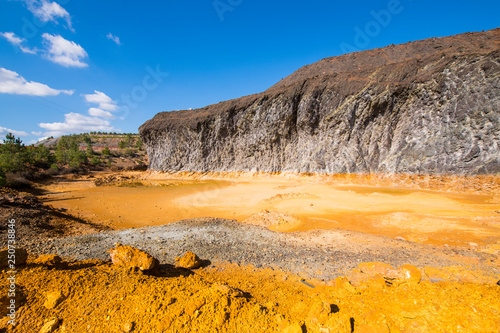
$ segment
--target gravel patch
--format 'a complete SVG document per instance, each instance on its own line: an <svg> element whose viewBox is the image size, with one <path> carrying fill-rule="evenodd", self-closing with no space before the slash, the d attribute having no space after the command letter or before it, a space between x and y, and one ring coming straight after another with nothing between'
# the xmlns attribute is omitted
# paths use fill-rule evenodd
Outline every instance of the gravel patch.
<svg viewBox="0 0 500 333"><path fill-rule="evenodd" d="M159 259L161 264L174 264L176 256L181 256L188 251L193 251L201 258L215 264L223 261L245 265L277 269L301 275L308 278L314 278L327 281L345 274L362 262L381 261L397 267L406 264L412 264L418 267L428 266L441 267L460 264L464 257L472 259L480 264L490 260L488 255L464 249L436 247L383 237L341 230L317 230L309 232L285 233L274 232L262 227L242 224L231 220L208 218L201 218L163 225L114 231L108 231L86 235L51 239L41 242L28 243L27 247L31 254L57 254L68 259L81 260L95 258L105 260L110 259L107 251L117 243L128 245L144 250ZM485 265L482 269L491 270L491 266Z"/></svg>

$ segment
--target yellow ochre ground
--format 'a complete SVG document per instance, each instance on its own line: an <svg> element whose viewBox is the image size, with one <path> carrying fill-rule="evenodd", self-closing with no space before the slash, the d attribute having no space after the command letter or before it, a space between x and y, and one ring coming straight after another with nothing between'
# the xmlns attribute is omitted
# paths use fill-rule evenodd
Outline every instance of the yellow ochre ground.
<svg viewBox="0 0 500 333"><path fill-rule="evenodd" d="M236 173L129 173L135 179L108 186L95 186L93 179L64 181L45 186L44 201L55 207L67 209L71 213L117 229L165 224L181 220L202 217L219 217L258 224L259 217L252 219L254 215L277 211L288 217L268 227L273 230L287 232L317 229L342 229L392 237L400 237L413 242L443 245L464 245L475 244L489 246L500 242L500 176L458 177L440 177L409 175L378 176L374 175L355 175L307 176L291 174L272 175L266 174L261 175Z"/></svg>
<svg viewBox="0 0 500 333"><path fill-rule="evenodd" d="M380 274L372 274L356 278L354 272L352 285L346 278L339 278L326 284L315 281L306 281L307 286L298 277L267 269L258 269L230 264L204 268L190 271L171 267L163 269L154 275L147 275L141 271L114 267L106 262L87 261L68 264L62 263L56 265L31 263L17 272L17 283L22 286L19 302L22 306L15 327L6 324L7 317L0 323L0 327L7 327L7 332L344 332L500 332L500 287L474 271L475 282L429 281L424 268L422 280L391 280ZM432 274L443 277L460 271L450 269L432 270ZM2 273L2 282L6 276Z"/></svg>
<svg viewBox="0 0 500 333"><path fill-rule="evenodd" d="M6 316L0 323L0 332L316 332L500 332L500 275L496 266L496 273L471 270L466 264L444 268L403 266L397 269L381 263L364 263L344 277L329 281L303 280L298 276L276 270L218 262L209 266L190 270L173 267L174 263L161 263L161 269L151 273L112 265L109 261L45 262L31 257L25 267L19 267L16 277L19 309L17 326L8 325ZM264 226L276 231L297 232L315 229L342 229L406 240L444 248L449 246L487 253L493 255L490 266L500 264L500 176L461 177L406 175L316 175L221 173L136 173L122 173L122 181L96 186L95 180L110 176L101 173L86 178L64 179L43 185L40 189L44 202L74 215L117 229L155 225L199 217L220 217ZM7 289L7 271L0 271L2 286ZM5 298L1 298L3 315L5 315Z"/></svg>

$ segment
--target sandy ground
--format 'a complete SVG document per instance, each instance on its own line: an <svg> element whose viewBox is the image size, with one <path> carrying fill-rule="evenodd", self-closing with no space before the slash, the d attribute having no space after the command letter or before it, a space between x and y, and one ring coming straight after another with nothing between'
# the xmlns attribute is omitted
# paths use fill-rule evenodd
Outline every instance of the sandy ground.
<svg viewBox="0 0 500 333"><path fill-rule="evenodd" d="M280 217L265 225L272 230L287 232L304 231L318 229L334 229L349 230L428 244L488 248L497 248L500 243L500 191L486 186L470 190L453 187L450 180L437 179L436 184L417 188L411 184L402 184L400 179L389 181L368 181L364 178L341 180L337 179L283 175L248 176L244 175L204 176L189 174L136 173L126 174L134 179L105 186L94 186L94 178L67 180L44 186L42 200L55 207L65 209L71 214L118 229L165 224L181 220L204 217L217 217L255 224L265 216L278 212Z"/></svg>

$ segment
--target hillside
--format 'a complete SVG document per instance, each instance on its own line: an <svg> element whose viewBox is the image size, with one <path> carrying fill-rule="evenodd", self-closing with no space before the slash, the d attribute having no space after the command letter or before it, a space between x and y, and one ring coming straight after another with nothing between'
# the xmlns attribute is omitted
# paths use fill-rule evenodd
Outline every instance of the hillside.
<svg viewBox="0 0 500 333"><path fill-rule="evenodd" d="M43 145L55 153L62 142L66 146L73 142L77 144L80 151L88 153L89 145L92 149L92 156L95 156L101 167L114 167L121 169L141 168L148 163L147 156L144 150L143 144L138 134L126 133L104 133L99 132L95 133L90 133L67 135L54 138L49 138L37 143L38 146ZM106 148L109 149L109 153L106 152Z"/></svg>
<svg viewBox="0 0 500 333"><path fill-rule="evenodd" d="M485 32L476 32L441 38L435 38L325 59L302 68L264 92L208 106L202 109L160 113L140 127L139 132L146 146L152 170L171 171L274 171L347 173L381 172L394 173L477 174L500 172L498 146L500 139L500 28Z"/></svg>

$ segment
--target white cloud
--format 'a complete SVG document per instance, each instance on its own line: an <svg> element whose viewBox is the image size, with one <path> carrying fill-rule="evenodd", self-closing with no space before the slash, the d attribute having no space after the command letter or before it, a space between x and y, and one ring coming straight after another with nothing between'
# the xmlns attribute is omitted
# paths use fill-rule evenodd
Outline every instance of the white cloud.
<svg viewBox="0 0 500 333"><path fill-rule="evenodd" d="M3 137L9 133L11 133L16 136L18 137L21 136L29 136L29 134L23 131L18 131L10 129L0 126L0 136Z"/></svg>
<svg viewBox="0 0 500 333"><path fill-rule="evenodd" d="M114 111L119 108L118 107L115 101L113 100L108 96L102 92L96 90L95 89L94 94L89 94L83 95L88 103L93 103L98 104L99 109L107 111Z"/></svg>
<svg viewBox="0 0 500 333"><path fill-rule="evenodd" d="M41 22L45 23L51 21L57 23L58 19L61 18L65 20L69 29L74 32L74 30L72 26L71 17L69 13L61 6L58 3L45 0L25 0L28 7L28 10L32 12Z"/></svg>
<svg viewBox="0 0 500 333"><path fill-rule="evenodd" d="M53 96L58 95L61 93L65 94L72 95L74 91L72 90L57 90L50 87L44 84L36 82L31 81L29 82L17 73L13 71L8 70L4 68L0 68L0 93L23 95L38 96Z"/></svg>
<svg viewBox="0 0 500 333"><path fill-rule="evenodd" d="M47 53L46 57L50 60L65 67L77 67L81 68L89 65L82 61L88 56L85 50L79 45L74 42L65 39L59 35L52 35L45 32L42 36L44 39L44 43L47 49Z"/></svg>
<svg viewBox="0 0 500 333"><path fill-rule="evenodd" d="M38 50L34 49L31 49L22 45L26 40L17 36L12 32L3 32L5 33L0 33L0 36L4 37L4 38L12 44L18 47L19 47L22 52L32 54L36 54Z"/></svg>
<svg viewBox="0 0 500 333"><path fill-rule="evenodd" d="M88 111L89 115L106 119L115 119L115 116L111 113L109 111L105 111L98 108L90 108Z"/></svg>
<svg viewBox="0 0 500 333"><path fill-rule="evenodd" d="M108 35L106 37L114 42L118 45L122 45L120 41L119 37L112 35L114 34L108 33Z"/></svg>
<svg viewBox="0 0 500 333"><path fill-rule="evenodd" d="M40 123L39 126L44 129L48 131L43 134L46 136L54 136L54 137L66 134L75 133L80 133L93 131L110 132L114 132L119 131L112 126L109 121L104 120L96 117L91 117L76 113L71 113L65 114L65 122L44 123Z"/></svg>
<svg viewBox="0 0 500 333"><path fill-rule="evenodd" d="M42 134L42 132L38 132L32 131L31 134L35 136L41 136Z"/></svg>

